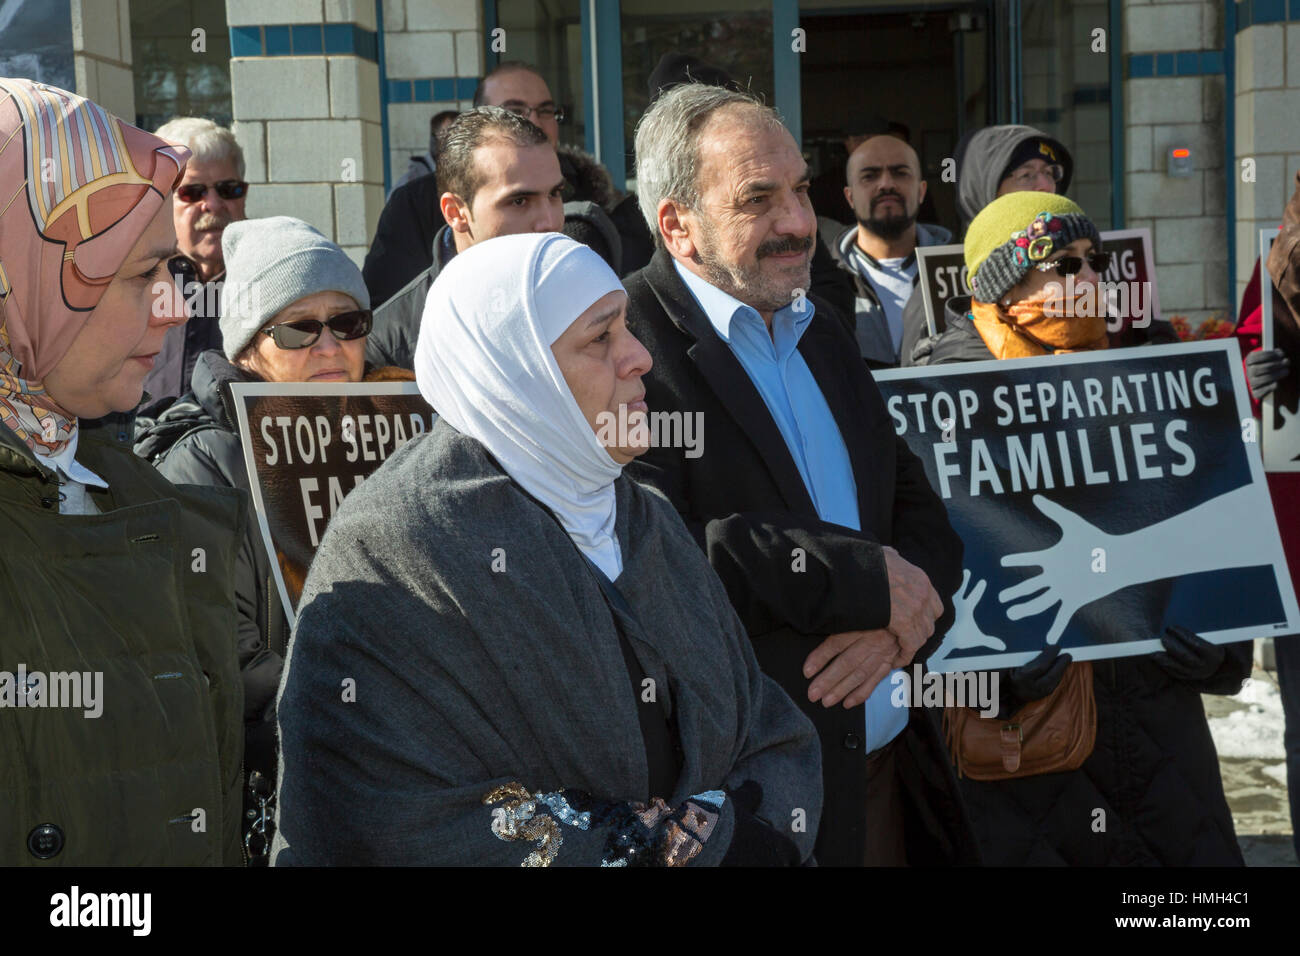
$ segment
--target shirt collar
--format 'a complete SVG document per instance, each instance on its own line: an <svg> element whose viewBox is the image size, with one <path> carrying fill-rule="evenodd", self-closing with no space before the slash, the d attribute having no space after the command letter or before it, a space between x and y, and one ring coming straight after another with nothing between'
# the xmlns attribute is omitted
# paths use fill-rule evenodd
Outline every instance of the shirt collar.
<svg viewBox="0 0 1300 956"><path fill-rule="evenodd" d="M757 310L718 288L684 267L678 260L674 259L673 264L679 275L721 338L729 343L731 322L739 311L744 310L762 323L762 319ZM796 309L797 301L778 309L773 318L774 325L778 331L790 325L796 343L816 312L813 303L805 297L802 301L803 309Z"/></svg>
<svg viewBox="0 0 1300 956"><path fill-rule="evenodd" d="M71 437L57 454L46 454L39 450L35 453L46 464L53 467L62 477L85 485L105 489L109 488L107 482L90 470L75 460L78 445L80 430L74 429Z"/></svg>

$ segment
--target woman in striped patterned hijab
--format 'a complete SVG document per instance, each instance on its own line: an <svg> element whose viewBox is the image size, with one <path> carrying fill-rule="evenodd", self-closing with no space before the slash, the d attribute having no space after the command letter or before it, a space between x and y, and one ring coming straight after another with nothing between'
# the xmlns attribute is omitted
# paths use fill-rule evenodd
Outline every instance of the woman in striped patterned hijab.
<svg viewBox="0 0 1300 956"><path fill-rule="evenodd" d="M184 320L169 297L155 295L154 281L176 249L168 199L184 168L188 151L126 124L80 96L24 79L0 79L0 421L37 455L68 475L75 452L77 418L99 418L113 411L130 411L140 400L142 384L168 326Z"/></svg>

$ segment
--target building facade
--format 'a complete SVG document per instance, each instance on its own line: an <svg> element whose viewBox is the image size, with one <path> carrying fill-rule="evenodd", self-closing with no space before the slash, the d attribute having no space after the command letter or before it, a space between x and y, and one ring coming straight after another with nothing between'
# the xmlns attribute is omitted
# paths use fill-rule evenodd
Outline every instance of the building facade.
<svg viewBox="0 0 1300 956"><path fill-rule="evenodd" d="M249 215L289 214L308 220L361 261L391 184L428 145L430 116L444 109L467 109L482 73L504 58L537 64L568 115L562 137L598 156L620 186L633 187L632 134L649 97L648 76L664 53L680 50L722 67L781 111L817 171L833 180L846 136L889 122L902 130L921 156L937 219L955 224L955 190L944 165L962 134L987 123L1024 121L1066 142L1077 162L1070 193L1102 226L1151 228L1162 310L1196 322L1213 315L1233 315L1256 259L1259 229L1277 225L1300 164L1300 0L966 0L959 2L872 0L19 0L0 35L0 71L67 85L151 129L178 112L205 115L233 126L248 156ZM830 188L817 211L845 215Z"/></svg>

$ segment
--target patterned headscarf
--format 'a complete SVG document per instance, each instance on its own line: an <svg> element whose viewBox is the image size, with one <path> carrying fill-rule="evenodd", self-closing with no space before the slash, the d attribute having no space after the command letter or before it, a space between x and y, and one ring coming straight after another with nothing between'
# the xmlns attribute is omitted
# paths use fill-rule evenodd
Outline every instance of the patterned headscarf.
<svg viewBox="0 0 1300 956"><path fill-rule="evenodd" d="M129 253L180 179L190 152L127 124L81 96L24 79L0 78L0 421L35 451L56 455L75 434L77 421L46 394L42 381L63 358Z"/></svg>

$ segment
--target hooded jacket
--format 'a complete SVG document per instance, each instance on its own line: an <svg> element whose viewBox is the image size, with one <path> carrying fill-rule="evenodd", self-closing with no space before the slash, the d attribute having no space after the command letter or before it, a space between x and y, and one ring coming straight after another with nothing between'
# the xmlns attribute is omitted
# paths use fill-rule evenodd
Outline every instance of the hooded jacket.
<svg viewBox="0 0 1300 956"><path fill-rule="evenodd" d="M855 292L855 336L863 357L871 369L894 367L899 364L900 354L895 354L892 341L879 297L868 277L858 270L854 248L858 227L851 226L842 230L829 246L830 253L839 269L847 273L853 283ZM918 223L916 227L917 247L945 245L951 241L952 233L942 226ZM914 252L904 264L915 264ZM913 282L914 290L919 279L919 271Z"/></svg>
<svg viewBox="0 0 1300 956"><path fill-rule="evenodd" d="M1073 159L1068 149L1056 139L1031 126L1017 125L997 125L983 128L971 134L958 145L956 159L958 183L958 204L963 230L981 210L996 198L1002 175L1015 152L1022 143L1033 138L1045 140L1060 154L1064 175L1057 187L1056 194L1066 194L1071 181L1073 172Z"/></svg>
<svg viewBox="0 0 1300 956"><path fill-rule="evenodd" d="M958 209L961 220L962 233L978 213L996 198L1002 174L1018 147L1027 139L1038 138L1048 141L1060 154L1064 175L1056 191L1064 195L1072 179L1073 161L1071 154L1059 141L1030 126L1016 125L1002 125L983 128L962 138L955 152L958 182ZM912 364L911 358L920 340L928 336L923 297L914 295L903 308L903 335L899 354L902 367Z"/></svg>

